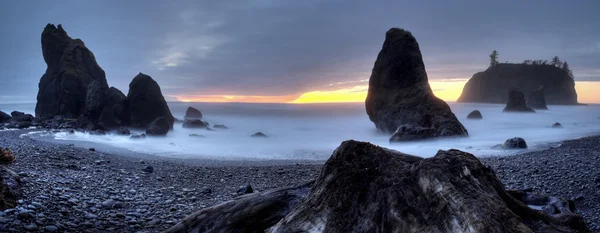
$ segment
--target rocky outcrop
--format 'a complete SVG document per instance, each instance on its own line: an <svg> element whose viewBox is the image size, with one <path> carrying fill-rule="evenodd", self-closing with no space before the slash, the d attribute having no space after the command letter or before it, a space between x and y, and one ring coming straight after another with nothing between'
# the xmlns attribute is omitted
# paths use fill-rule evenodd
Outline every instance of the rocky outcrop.
<svg viewBox="0 0 600 233"><path fill-rule="evenodd" d="M155 136L164 136L168 133L172 126L172 123L169 123L167 119L164 117L159 117L150 123L147 127L146 131L146 135Z"/></svg>
<svg viewBox="0 0 600 233"><path fill-rule="evenodd" d="M0 111L0 124L3 123L9 122L12 118L13 117L4 112Z"/></svg>
<svg viewBox="0 0 600 233"><path fill-rule="evenodd" d="M24 113L22 112L16 111L12 111L14 112L11 112L12 119L10 119L14 122L30 122L34 120L34 119L33 115Z"/></svg>
<svg viewBox="0 0 600 233"><path fill-rule="evenodd" d="M183 124L182 127L185 128L207 128L208 126L208 124L207 123L202 121L198 119L186 119Z"/></svg>
<svg viewBox="0 0 600 233"><path fill-rule="evenodd" d="M506 112L526 112L535 113L535 111L527 106L525 100L524 94L522 92L515 89L511 89L509 92L508 102L507 102L506 106L503 111Z"/></svg>
<svg viewBox="0 0 600 233"><path fill-rule="evenodd" d="M129 86L129 92L127 96L129 106L131 126L138 128L145 128L156 119L162 117L165 119L171 129L174 123L174 118L163 96L159 86L150 76L140 73L132 80Z"/></svg>
<svg viewBox="0 0 600 233"><path fill-rule="evenodd" d="M130 125L130 118L129 103L126 96L119 90L117 88L111 87L106 91L105 96L105 102L101 113L97 122L106 128L111 129Z"/></svg>
<svg viewBox="0 0 600 233"><path fill-rule="evenodd" d="M185 114L184 119L184 120L191 119L202 119L202 113L197 109L192 107L188 107Z"/></svg>
<svg viewBox="0 0 600 233"><path fill-rule="evenodd" d="M500 148L505 149L527 149L528 147L525 140L522 138L518 137L514 137L514 138L507 139L500 147Z"/></svg>
<svg viewBox="0 0 600 233"><path fill-rule="evenodd" d="M473 111L467 115L467 119L481 119L483 118L481 112L479 110L475 110Z"/></svg>
<svg viewBox="0 0 600 233"><path fill-rule="evenodd" d="M394 133L389 140L390 143L397 142L402 142L420 140L431 138L435 137L437 132L435 128L428 127L424 127L412 125L403 125L398 127L398 129Z"/></svg>
<svg viewBox="0 0 600 233"><path fill-rule="evenodd" d="M401 126L408 125L414 128L430 128L434 130L433 137L446 136L468 136L467 131L452 112L448 105L442 100L436 97L430 87L418 43L411 33L402 29L393 28L388 31L382 48L379 53L370 77L368 94L365 102L367 114L378 130L389 134L393 133Z"/></svg>
<svg viewBox="0 0 600 233"><path fill-rule="evenodd" d="M542 85L545 90L545 99L547 104L556 105L573 105L578 104L574 81L566 71L552 65L503 64L497 64L496 66L489 68L485 71L476 73L465 85L461 95L457 101L462 102L491 103L504 103L508 97L507 94L511 88L518 88L524 92L529 93L536 90Z"/></svg>
<svg viewBox="0 0 600 233"><path fill-rule="evenodd" d="M528 97L527 104L530 107L534 109L545 110L549 109L548 108L546 104L544 88L540 86L540 88L531 92Z"/></svg>
<svg viewBox="0 0 600 233"><path fill-rule="evenodd" d="M84 115L93 122L96 122L99 118L103 110L106 97L106 93L107 88L103 87L98 81L92 81L87 88L86 105L86 110Z"/></svg>
<svg viewBox="0 0 600 233"><path fill-rule="evenodd" d="M108 85L105 77L105 73L97 63L93 54L80 39L71 39L61 25L57 27L49 23L42 33L41 39L43 56L47 66L46 72L40 80L35 112L37 117L44 119L53 117L57 115L61 115L68 118L76 118L85 113L86 107L87 88L92 81L97 81L99 86L106 89Z"/></svg>
<svg viewBox="0 0 600 233"><path fill-rule="evenodd" d="M507 191L491 169L483 164L474 155L456 150L440 151L432 158L422 158L379 147L365 142L345 141L335 151L323 167L314 184L308 184L296 187L246 195L234 200L202 210L189 216L166 232L329 232L475 232L518 233L541 232L549 233L578 232L589 232L581 216L574 213L568 205L549 201L544 202L549 206L542 212L527 207L532 200L530 193ZM561 200L553 197L545 200Z"/></svg>
<svg viewBox="0 0 600 233"><path fill-rule="evenodd" d="M0 166L0 210L4 210L9 208L13 208L17 206L17 201L21 198L22 194L21 187L21 181L19 176L14 172L10 170L4 166Z"/></svg>

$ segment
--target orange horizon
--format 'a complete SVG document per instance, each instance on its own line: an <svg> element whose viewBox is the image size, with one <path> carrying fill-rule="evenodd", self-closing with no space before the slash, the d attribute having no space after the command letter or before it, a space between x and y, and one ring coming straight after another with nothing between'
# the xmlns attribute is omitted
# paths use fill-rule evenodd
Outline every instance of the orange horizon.
<svg viewBox="0 0 600 233"><path fill-rule="evenodd" d="M184 102L239 103L277 103L300 104L337 103L358 103L363 102L366 98L368 89L368 85L361 85L342 89L325 91L317 90L298 94L274 96L238 95L177 95L173 96L177 101ZM445 101L455 102L458 99L467 80L457 79L453 80L431 81L429 83L435 95ZM586 104L600 104L600 94L597 94L597 90L600 90L600 81L576 81L575 89L578 95L578 102Z"/></svg>

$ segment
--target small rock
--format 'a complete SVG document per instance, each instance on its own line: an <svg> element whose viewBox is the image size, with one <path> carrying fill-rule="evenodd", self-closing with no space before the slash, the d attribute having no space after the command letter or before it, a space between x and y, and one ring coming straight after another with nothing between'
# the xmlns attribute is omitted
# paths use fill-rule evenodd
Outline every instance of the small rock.
<svg viewBox="0 0 600 233"><path fill-rule="evenodd" d="M96 151L96 149L94 148L89 148L89 151Z"/></svg>
<svg viewBox="0 0 600 233"><path fill-rule="evenodd" d="M253 193L254 191L251 185L248 184L248 185L237 190L237 194L239 195L250 194L248 193Z"/></svg>
<svg viewBox="0 0 600 233"><path fill-rule="evenodd" d="M38 228L37 224L34 223L24 226L25 230L30 231L37 231L38 229Z"/></svg>
<svg viewBox="0 0 600 233"><path fill-rule="evenodd" d="M559 122L555 122L552 126L552 128L563 128L563 127Z"/></svg>
<svg viewBox="0 0 600 233"><path fill-rule="evenodd" d="M58 227L57 227L53 225L49 225L44 228L46 230L44 231L53 232L54 232L58 231Z"/></svg>
<svg viewBox="0 0 600 233"><path fill-rule="evenodd" d="M153 173L154 169L152 166L147 166L141 170L144 172L149 173Z"/></svg>
<svg viewBox="0 0 600 233"><path fill-rule="evenodd" d="M262 138L266 138L269 137L265 134L261 132L258 132L252 135L250 136L252 137Z"/></svg>

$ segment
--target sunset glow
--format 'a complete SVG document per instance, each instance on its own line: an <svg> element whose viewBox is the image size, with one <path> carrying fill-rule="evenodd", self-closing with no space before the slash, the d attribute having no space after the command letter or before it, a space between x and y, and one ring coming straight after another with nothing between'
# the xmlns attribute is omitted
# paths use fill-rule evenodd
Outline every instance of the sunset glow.
<svg viewBox="0 0 600 233"><path fill-rule="evenodd" d="M368 85L361 85L350 88L327 91L312 91L297 95L269 96L230 95L188 95L174 96L178 101L185 102L233 102L256 103L290 103L297 104L320 103L327 103L362 102L366 99L368 89ZM456 101L460 95L467 80L459 79L454 80L430 81L429 83L435 95L440 98L446 101ZM597 93L600 88L600 82L578 81L575 87L578 94L578 99L580 103L600 103L600 94Z"/></svg>

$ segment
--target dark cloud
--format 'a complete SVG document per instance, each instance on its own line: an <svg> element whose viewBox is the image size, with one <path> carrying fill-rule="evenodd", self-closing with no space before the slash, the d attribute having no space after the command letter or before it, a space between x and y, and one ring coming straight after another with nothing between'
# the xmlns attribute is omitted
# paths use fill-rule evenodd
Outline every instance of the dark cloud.
<svg viewBox="0 0 600 233"><path fill-rule="evenodd" d="M187 94L192 95L290 95L308 91L352 87L369 77L371 68L383 41L385 31L391 27L403 27L413 32L420 44L430 79L468 78L475 72L486 68L489 51L496 49L500 52L500 61L519 61L530 59L551 59L555 54L568 61L582 80L599 80L597 66L600 62L600 17L595 11L600 8L600 4L595 0L572 2L522 1L427 1L419 3L412 1L348 1L336 0L278 1L272 0L250 1L68 1L28 3L6 2L0 10L2 36L0 40L0 71L0 86L5 87L0 97L0 101L14 100L18 96L24 100L36 101L37 83L45 68L41 54L39 36L46 23L62 23L71 36L81 38L95 54L100 65L105 69L109 83L127 92L127 84L140 71L155 77L167 95Z"/></svg>

